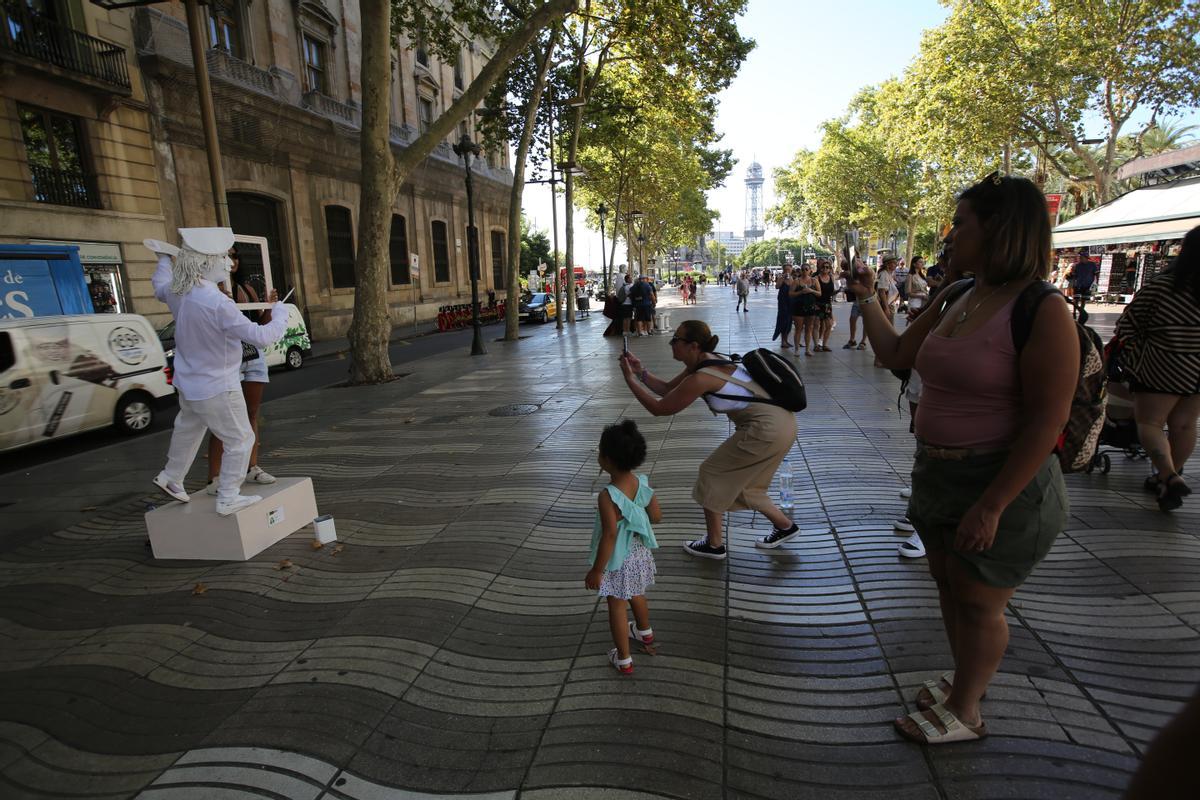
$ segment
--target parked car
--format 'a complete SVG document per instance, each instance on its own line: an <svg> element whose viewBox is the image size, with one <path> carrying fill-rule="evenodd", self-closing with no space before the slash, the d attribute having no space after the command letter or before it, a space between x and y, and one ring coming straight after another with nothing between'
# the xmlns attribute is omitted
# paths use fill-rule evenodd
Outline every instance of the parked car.
<svg viewBox="0 0 1200 800"><path fill-rule="evenodd" d="M535 293L521 301L519 308L519 319L542 323L557 317L557 310L554 298L552 293Z"/></svg>
<svg viewBox="0 0 1200 800"><path fill-rule="evenodd" d="M144 432L152 426L156 412L173 400L175 391L168 381L166 356L150 322L138 314L85 314L77 315L0 319L0 452L112 425L128 435Z"/></svg>
<svg viewBox="0 0 1200 800"><path fill-rule="evenodd" d="M286 334L278 341L264 350L267 366L272 367L283 365L288 369L298 369L303 365L305 358L311 354L311 339L299 309L294 304L286 304L288 311L288 322ZM174 338L175 324L173 320L157 332L166 354L168 365L168 375L173 374L173 364L175 343Z"/></svg>

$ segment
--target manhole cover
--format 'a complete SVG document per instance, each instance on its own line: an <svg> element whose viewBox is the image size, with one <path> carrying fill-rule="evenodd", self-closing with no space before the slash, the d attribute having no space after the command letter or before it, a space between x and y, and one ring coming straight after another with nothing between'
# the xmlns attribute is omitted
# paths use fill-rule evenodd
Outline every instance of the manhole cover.
<svg viewBox="0 0 1200 800"><path fill-rule="evenodd" d="M507 417L528 415L538 410L539 406L535 404L512 404L495 408L489 411L487 415L498 417Z"/></svg>

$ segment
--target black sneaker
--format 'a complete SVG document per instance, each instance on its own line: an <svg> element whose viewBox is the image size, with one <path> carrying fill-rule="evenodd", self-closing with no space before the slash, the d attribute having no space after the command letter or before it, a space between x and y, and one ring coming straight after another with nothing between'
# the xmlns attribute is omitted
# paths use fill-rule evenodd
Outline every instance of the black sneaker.
<svg viewBox="0 0 1200 800"><path fill-rule="evenodd" d="M683 546L686 552L694 556L716 560L725 560L727 553L726 547L723 545L719 547L713 547L707 543L706 539L702 538L691 542L686 542Z"/></svg>
<svg viewBox="0 0 1200 800"><path fill-rule="evenodd" d="M788 541L800 535L801 531L798 525L794 524L789 529L783 530L774 527L771 533L755 541L756 547L770 549L775 548Z"/></svg>

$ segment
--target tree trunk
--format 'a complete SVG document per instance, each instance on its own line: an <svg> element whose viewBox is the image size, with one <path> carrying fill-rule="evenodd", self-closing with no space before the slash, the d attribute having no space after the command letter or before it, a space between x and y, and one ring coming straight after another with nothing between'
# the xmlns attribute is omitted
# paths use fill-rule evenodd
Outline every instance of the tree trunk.
<svg viewBox="0 0 1200 800"><path fill-rule="evenodd" d="M355 266L355 295L354 312L348 335L351 351L350 382L354 384L378 383L393 379L388 346L392 327L387 305L390 218L395 188L392 178L393 158L390 143L390 27L386 24L375 25L368 23L363 26L361 45L361 66L363 97L360 141L361 163L357 256ZM363 20L389 19L390 0L360 0Z"/></svg>
<svg viewBox="0 0 1200 800"><path fill-rule="evenodd" d="M547 49L537 65L537 74L532 94L528 101L521 134L515 155L513 185L510 194L508 259L507 273L508 283L504 341L517 341L519 337L519 303L520 299L519 276L521 245L521 215L526 163L536 125L536 118L545 86L549 67L558 36L557 28L552 34Z"/></svg>
<svg viewBox="0 0 1200 800"><path fill-rule="evenodd" d="M359 249L356 261L356 286L353 317L349 334L352 357L351 384L378 383L393 378L387 349L392 325L387 310L391 200L414 169L455 129L459 122L476 108L513 59L545 28L575 8L576 0L545 0L509 37L497 43L495 53L458 99L429 125L427 131L397 155L390 150L390 92L391 6L383 0L361 0L363 120L361 132L361 163L359 229Z"/></svg>
<svg viewBox="0 0 1200 800"><path fill-rule="evenodd" d="M915 221L911 219L907 222L906 239L906 250L904 263L911 271L911 263L914 246L915 226Z"/></svg>

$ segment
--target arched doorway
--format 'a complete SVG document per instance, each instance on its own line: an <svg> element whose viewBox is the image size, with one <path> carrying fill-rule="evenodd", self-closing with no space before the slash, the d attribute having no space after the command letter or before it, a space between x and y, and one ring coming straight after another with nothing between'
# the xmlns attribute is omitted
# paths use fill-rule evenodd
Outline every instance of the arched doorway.
<svg viewBox="0 0 1200 800"><path fill-rule="evenodd" d="M227 199L232 230L237 234L260 236L267 240L272 284L282 297L293 284L290 267L286 259L281 232L281 221L282 203L270 197L242 192L227 192ZM262 273L262 261L252 248L243 255L243 268L252 273Z"/></svg>

